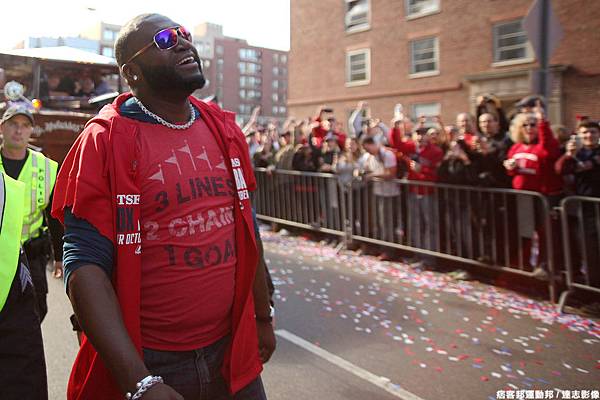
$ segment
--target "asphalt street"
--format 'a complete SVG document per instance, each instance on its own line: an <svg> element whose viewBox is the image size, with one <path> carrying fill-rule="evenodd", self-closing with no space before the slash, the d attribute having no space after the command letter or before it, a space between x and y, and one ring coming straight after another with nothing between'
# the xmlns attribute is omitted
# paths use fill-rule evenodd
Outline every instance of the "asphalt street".
<svg viewBox="0 0 600 400"><path fill-rule="evenodd" d="M455 282L444 274L416 269L401 263L381 262L374 258L347 253L337 254L332 247L300 238L263 231L266 258L276 285L276 328L278 336L278 349L263 373L268 398L281 400L304 399L374 399L432 400L437 399L494 399L498 390L552 390L557 398L561 398L559 390L600 390L600 323L574 315L558 315L551 304L534 300L513 292L476 282ZM51 399L63 399L68 375L77 345L68 320L70 307L61 282L50 279L49 315L43 325Z"/></svg>

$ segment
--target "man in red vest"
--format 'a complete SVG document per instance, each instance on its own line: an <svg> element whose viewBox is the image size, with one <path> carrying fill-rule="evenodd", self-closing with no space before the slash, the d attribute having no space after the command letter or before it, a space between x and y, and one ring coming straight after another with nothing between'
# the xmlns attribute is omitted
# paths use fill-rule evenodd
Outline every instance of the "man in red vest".
<svg viewBox="0 0 600 400"><path fill-rule="evenodd" d="M188 30L162 15L148 14L136 17L124 26L115 44L115 57L132 92L121 95L89 122L67 156L57 180L52 213L65 223L64 267L68 293L85 336L71 374L67 396L68 400L107 399L215 399L266 400L259 372L276 347L264 268L257 268L258 255L249 192L256 187L245 139L232 114L190 96L205 85L200 60Z"/></svg>

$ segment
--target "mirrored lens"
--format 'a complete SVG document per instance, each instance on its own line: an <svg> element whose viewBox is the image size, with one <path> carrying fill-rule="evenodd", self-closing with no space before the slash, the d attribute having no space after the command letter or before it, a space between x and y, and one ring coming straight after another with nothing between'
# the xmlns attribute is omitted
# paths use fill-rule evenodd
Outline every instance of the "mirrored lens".
<svg viewBox="0 0 600 400"><path fill-rule="evenodd" d="M155 42L159 49L165 50L174 47L177 43L178 38L177 37L177 28L167 28L157 33L154 38Z"/></svg>
<svg viewBox="0 0 600 400"><path fill-rule="evenodd" d="M191 42L192 36L191 34L185 27L181 26L178 28L182 37Z"/></svg>

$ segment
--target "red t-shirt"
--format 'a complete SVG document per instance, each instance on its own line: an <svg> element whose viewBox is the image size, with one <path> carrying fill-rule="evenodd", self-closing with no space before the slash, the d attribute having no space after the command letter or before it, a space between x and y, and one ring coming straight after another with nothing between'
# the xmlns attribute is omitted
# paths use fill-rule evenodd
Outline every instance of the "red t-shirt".
<svg viewBox="0 0 600 400"><path fill-rule="evenodd" d="M156 124L140 123L139 143L141 156L139 174L141 180L142 230L141 329L143 347L160 350L185 351L207 346L225 335L231 330L231 308L233 303L236 257L233 211L235 191L235 183L227 168L217 142L203 120L198 120L189 130L177 131Z"/></svg>

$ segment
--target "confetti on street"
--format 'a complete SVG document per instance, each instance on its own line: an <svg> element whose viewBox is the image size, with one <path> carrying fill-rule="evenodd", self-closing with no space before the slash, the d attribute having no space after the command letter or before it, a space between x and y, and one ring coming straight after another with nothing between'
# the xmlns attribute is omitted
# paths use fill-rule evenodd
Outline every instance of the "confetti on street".
<svg viewBox="0 0 600 400"><path fill-rule="evenodd" d="M600 383L600 324L596 321L576 315L558 313L555 306L549 302L535 300L509 290L475 282L456 281L442 273L424 270L399 262L381 261L374 257L357 255L351 252L337 252L333 247L303 238L262 231L261 235L267 251L265 255L276 254L284 265L269 264L276 288L275 302L287 303L293 295L319 306L321 318L338 320L352 326L353 334L386 338L406 356L410 357L412 367L444 374L451 373L454 368L469 368L480 373L472 376L482 384L494 383L492 389L504 388L509 389L549 388L557 378L562 382L576 375L586 376L587 381L593 374ZM562 341L578 341L588 349L587 353L559 355L558 343ZM436 317L446 313L456 313L455 326L437 326ZM464 307L464 313L446 304L448 296L471 306ZM297 285L298 271L308 272L313 277L301 285ZM336 277L333 281L320 279L324 269L334 272ZM520 328L517 335L510 332L516 323ZM477 313L470 312L470 308L477 309Z"/></svg>

